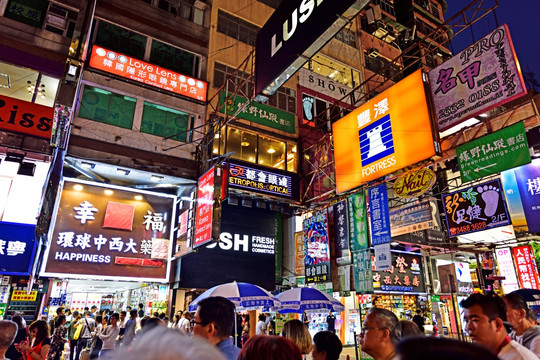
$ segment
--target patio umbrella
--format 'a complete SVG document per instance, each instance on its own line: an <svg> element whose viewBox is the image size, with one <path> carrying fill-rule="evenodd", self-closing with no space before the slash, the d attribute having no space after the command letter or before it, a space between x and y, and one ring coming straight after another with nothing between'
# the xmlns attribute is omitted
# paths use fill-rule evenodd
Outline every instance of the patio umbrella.
<svg viewBox="0 0 540 360"><path fill-rule="evenodd" d="M326 309L330 311L340 312L344 311L344 306L330 295L326 293L313 288L305 287L300 288L293 288L277 295L277 299L282 303L280 307L274 308L280 313L301 313L305 311L309 311L322 309Z"/></svg>
<svg viewBox="0 0 540 360"><path fill-rule="evenodd" d="M529 302L540 301L540 290L534 289L521 289L511 292L519 295L527 302Z"/></svg>

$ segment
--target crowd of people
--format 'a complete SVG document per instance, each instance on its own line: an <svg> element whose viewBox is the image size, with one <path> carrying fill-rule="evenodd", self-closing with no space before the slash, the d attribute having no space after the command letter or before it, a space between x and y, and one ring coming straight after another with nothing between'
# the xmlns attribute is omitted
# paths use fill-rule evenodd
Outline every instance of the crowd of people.
<svg viewBox="0 0 540 360"><path fill-rule="evenodd" d="M22 316L14 315L11 320L0 320L0 360L61 360L68 350L70 360L85 360L90 359L119 360L127 355L136 360L150 359L171 360L196 359L211 360L302 360L311 355L312 360L338 360L342 351L342 343L333 331L320 331L312 337L305 323L295 319L287 321L279 335L275 335L273 317L260 314L254 336L249 336L248 319L244 319L244 326L240 326L243 340L238 347L233 341L233 335L239 334L238 321L234 304L223 297L211 297L200 301L195 314L179 311L170 319L163 314L154 313L152 317L144 316L142 309L128 309L119 313L100 312L95 309L71 313L60 308L54 318L48 323L43 320L34 321L27 328ZM473 294L459 304L463 309L463 326L472 342L460 341L448 338L426 337L419 325L419 319L399 321L393 312L380 308L371 308L364 320L359 337L360 349L376 360L449 359L464 358L471 359L532 360L540 358L540 328L536 322L536 315L519 295L509 294L501 298L494 295Z"/></svg>

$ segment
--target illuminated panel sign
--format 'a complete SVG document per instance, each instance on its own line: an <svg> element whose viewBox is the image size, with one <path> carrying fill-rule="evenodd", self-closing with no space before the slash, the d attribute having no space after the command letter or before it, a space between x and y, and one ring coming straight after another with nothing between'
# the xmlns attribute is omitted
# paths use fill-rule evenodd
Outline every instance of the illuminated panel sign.
<svg viewBox="0 0 540 360"><path fill-rule="evenodd" d="M64 181L50 243L40 275L52 277L75 277L95 279L153 281L166 282L168 278L170 264L168 260L172 252L175 212L175 196L142 191L136 191L131 189L70 179Z"/></svg>
<svg viewBox="0 0 540 360"><path fill-rule="evenodd" d="M207 83L203 81L165 69L159 66L142 61L98 46L94 46L90 60L90 66L97 69L128 79L132 80L197 100L205 102L207 99Z"/></svg>
<svg viewBox="0 0 540 360"><path fill-rule="evenodd" d="M503 289L506 294L519 289L519 284L516 275L511 249L509 248L498 248L500 249L495 249L495 251L497 262L497 266L501 274L506 279L501 282Z"/></svg>
<svg viewBox="0 0 540 360"><path fill-rule="evenodd" d="M428 108L421 71L419 70L372 99L333 124L335 165L336 169L336 185L338 194L412 164L428 158L436 154Z"/></svg>
<svg viewBox="0 0 540 360"><path fill-rule="evenodd" d="M0 95L0 129L34 136L47 139L51 138L52 124L54 113L54 109L49 107L5 96Z"/></svg>
<svg viewBox="0 0 540 360"><path fill-rule="evenodd" d="M197 200L194 235L193 248L203 245L213 240L217 240L220 234L221 210L221 184L222 174L221 176L222 167L214 166L198 179Z"/></svg>
<svg viewBox="0 0 540 360"><path fill-rule="evenodd" d="M512 252L514 257L516 269L517 271L521 288L528 289L540 289L536 262L533 251L531 246L527 245L512 248Z"/></svg>
<svg viewBox="0 0 540 360"><path fill-rule="evenodd" d="M421 265L421 255L405 252L391 251L392 257L390 270L375 271L375 257L372 258L372 266L373 272L372 276L373 282L373 289L376 291L406 293L424 293L426 292ZM378 305L374 302L374 306Z"/></svg>
<svg viewBox="0 0 540 360"><path fill-rule="evenodd" d="M327 282L331 280L330 265L330 259L327 209L315 213L313 216L304 220L303 224L303 228L305 247L305 258L304 262L305 266L305 279L307 283Z"/></svg>
<svg viewBox="0 0 540 360"><path fill-rule="evenodd" d="M23 224L4 222L0 222L0 274L13 275L30 275L35 254L36 247L35 234L36 225Z"/></svg>

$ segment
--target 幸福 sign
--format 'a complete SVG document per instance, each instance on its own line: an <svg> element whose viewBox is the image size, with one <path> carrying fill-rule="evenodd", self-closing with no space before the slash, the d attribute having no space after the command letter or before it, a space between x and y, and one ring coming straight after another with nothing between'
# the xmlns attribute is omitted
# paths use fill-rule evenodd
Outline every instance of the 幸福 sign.
<svg viewBox="0 0 540 360"><path fill-rule="evenodd" d="M436 176L434 172L429 169L419 169L406 172L399 176L394 183L393 188L395 195L403 198L418 197L430 190L436 182Z"/></svg>

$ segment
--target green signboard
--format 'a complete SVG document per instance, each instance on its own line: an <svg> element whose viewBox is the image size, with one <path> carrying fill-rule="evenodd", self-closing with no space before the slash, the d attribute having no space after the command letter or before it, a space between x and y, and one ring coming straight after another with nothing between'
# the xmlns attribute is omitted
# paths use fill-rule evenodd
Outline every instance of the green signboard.
<svg viewBox="0 0 540 360"><path fill-rule="evenodd" d="M353 262L354 284L356 293L360 293L364 294L373 292L373 278L371 256L371 249L364 249L362 250L352 252Z"/></svg>
<svg viewBox="0 0 540 360"><path fill-rule="evenodd" d="M467 182L516 167L530 163L531 159L524 126L522 121L513 125L460 146L456 150L460 168L461 178L463 182Z"/></svg>
<svg viewBox="0 0 540 360"><path fill-rule="evenodd" d="M6 307L7 309L7 304L3 303L1 304L0 305L0 319L2 319L5 317Z"/></svg>
<svg viewBox="0 0 540 360"><path fill-rule="evenodd" d="M434 302L440 302L441 300L439 295L431 295L431 301Z"/></svg>
<svg viewBox="0 0 540 360"><path fill-rule="evenodd" d="M269 106L252 101L237 115L237 118L250 121L292 134L296 134L295 121L295 115ZM240 96L236 96L230 99L221 112L228 115L233 115L237 112L238 108L242 107L248 100ZM220 98L219 106L221 106L226 100L226 94L223 92Z"/></svg>
<svg viewBox="0 0 540 360"><path fill-rule="evenodd" d="M369 248L367 228L367 219L366 200L365 193L362 191L348 197L349 220L350 244L351 251L356 251Z"/></svg>

